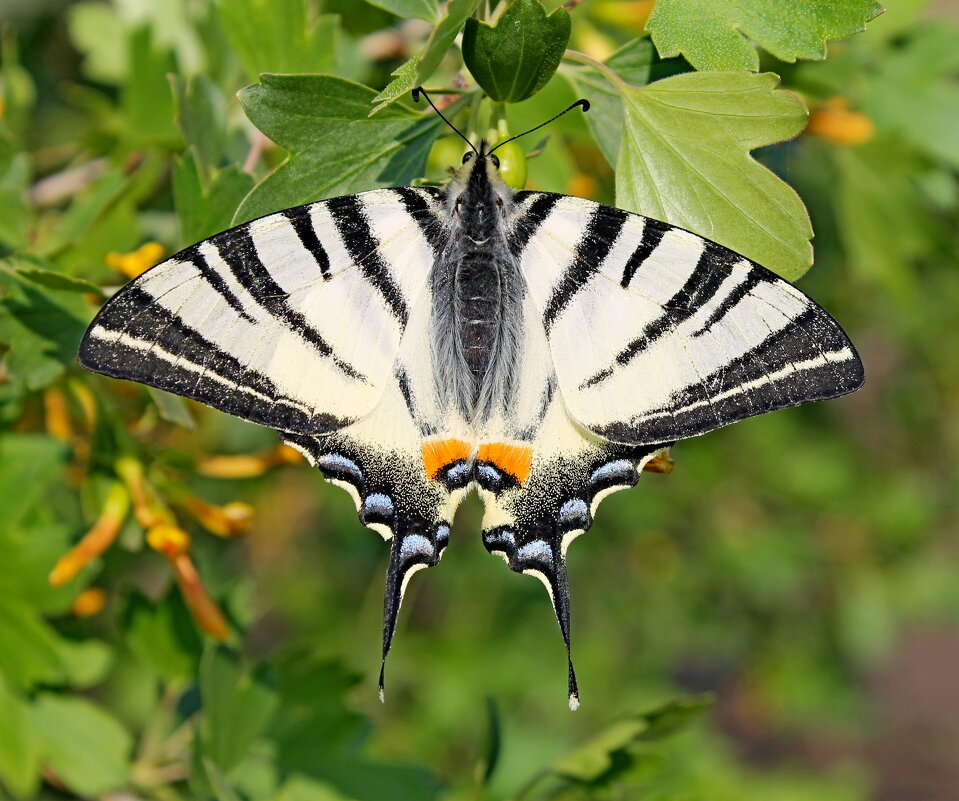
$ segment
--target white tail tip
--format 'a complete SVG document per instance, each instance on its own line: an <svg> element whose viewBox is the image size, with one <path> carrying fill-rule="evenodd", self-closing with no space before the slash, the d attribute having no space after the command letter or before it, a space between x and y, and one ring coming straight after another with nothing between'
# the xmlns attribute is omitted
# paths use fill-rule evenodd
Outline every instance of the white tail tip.
<svg viewBox="0 0 959 801"><path fill-rule="evenodd" d="M381 703L385 703L385 696L384 689L385 688L381 687L378 690L378 696L379 700Z"/></svg>
<svg viewBox="0 0 959 801"><path fill-rule="evenodd" d="M577 695L574 693L569 695L569 701L568 699L569 706L570 711L576 711L580 705L580 701Z"/></svg>

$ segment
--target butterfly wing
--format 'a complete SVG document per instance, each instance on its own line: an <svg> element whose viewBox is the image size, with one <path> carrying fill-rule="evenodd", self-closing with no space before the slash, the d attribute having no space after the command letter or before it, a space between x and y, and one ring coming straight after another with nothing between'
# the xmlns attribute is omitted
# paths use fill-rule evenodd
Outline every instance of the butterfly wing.
<svg viewBox="0 0 959 801"><path fill-rule="evenodd" d="M135 279L106 303L82 339L78 361L92 371L145 383L196 400L245 419L282 430L316 434L341 428L365 416L376 406L388 382L410 312L425 283L434 256L432 194L427 188L371 191L298 207L249 222L189 247Z"/></svg>
<svg viewBox="0 0 959 801"><path fill-rule="evenodd" d="M360 520L392 543L385 598L383 660L389 651L405 586L413 572L436 564L449 540L450 522L466 485L455 489L429 479L423 469L422 440L445 428L446 420L436 395L429 350L430 290L426 282L440 243L442 216L435 189L402 188L361 193L287 210L226 231L176 254L125 287L103 307L83 339L78 358L87 369L163 388L273 429L355 499Z"/></svg>
<svg viewBox="0 0 959 801"><path fill-rule="evenodd" d="M835 319L798 289L759 265L715 243L673 226L580 198L526 192L521 200L527 209L542 208L521 252L521 269L546 331L561 393L571 416L592 432L609 441L634 444L666 442L694 436L747 417L809 401L840 396L862 385L863 367L851 343Z"/></svg>
<svg viewBox="0 0 959 801"><path fill-rule="evenodd" d="M590 527L600 501L611 492L635 485L644 466L673 442L755 414L851 391L862 383L862 367L846 335L826 312L788 283L737 254L681 229L586 200L546 193L521 192L513 245L527 289L524 305L524 357L516 403L501 434L513 452L507 459L505 444L489 449L490 461L484 465L482 446L476 474L485 506L483 538L488 550L503 557L512 570L537 576L547 588L569 654L569 597L565 558L568 543ZM520 449L529 454L520 475L507 469ZM571 658L569 664L569 706L579 705ZM523 398L542 397L538 413ZM506 473L512 480L492 480Z"/></svg>

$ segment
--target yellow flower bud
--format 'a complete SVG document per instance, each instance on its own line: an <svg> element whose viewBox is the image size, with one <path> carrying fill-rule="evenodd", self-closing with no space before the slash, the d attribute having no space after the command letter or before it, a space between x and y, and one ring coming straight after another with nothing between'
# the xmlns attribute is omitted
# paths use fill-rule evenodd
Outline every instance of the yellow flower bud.
<svg viewBox="0 0 959 801"><path fill-rule="evenodd" d="M189 534L178 526L167 524L158 524L149 529L146 536L147 542L150 547L171 559L187 553L190 547L191 542Z"/></svg>
<svg viewBox="0 0 959 801"><path fill-rule="evenodd" d="M863 113L849 110L847 99L840 97L835 97L826 101L821 108L813 110L805 132L819 136L838 146L855 146L870 141L874 136L875 128L871 119Z"/></svg>
<svg viewBox="0 0 959 801"><path fill-rule="evenodd" d="M165 253L163 246L156 242L147 242L138 249L132 252L123 254L115 252L109 252L105 258L106 264L110 267L119 271L131 279L137 277L162 259Z"/></svg>
<svg viewBox="0 0 959 801"><path fill-rule="evenodd" d="M71 609L74 615L78 617L89 617L98 613L104 608L107 598L105 591L99 588L94 587L90 587L79 593L72 603Z"/></svg>

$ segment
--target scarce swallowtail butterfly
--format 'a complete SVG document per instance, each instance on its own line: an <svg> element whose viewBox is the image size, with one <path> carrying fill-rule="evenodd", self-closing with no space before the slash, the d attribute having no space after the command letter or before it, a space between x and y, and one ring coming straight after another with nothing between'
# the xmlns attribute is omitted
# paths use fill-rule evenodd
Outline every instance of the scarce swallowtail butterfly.
<svg viewBox="0 0 959 801"><path fill-rule="evenodd" d="M188 247L129 283L105 304L82 339L78 361L89 370L158 387L271 428L354 499L361 521L391 543L384 610L383 664L391 644L404 591L413 573L437 564L449 541L454 511L473 488L484 502L483 543L515 571L536 576L547 588L569 656L569 599L565 555L570 542L589 528L602 498L636 483L643 466L673 443L757 414L852 392L863 383L862 365L848 337L829 314L794 286L742 255L676 226L577 197L511 188L500 178L496 155L484 144L470 152L447 186L379 189L303 205L256 219ZM580 703L572 660L568 660L569 704Z"/></svg>

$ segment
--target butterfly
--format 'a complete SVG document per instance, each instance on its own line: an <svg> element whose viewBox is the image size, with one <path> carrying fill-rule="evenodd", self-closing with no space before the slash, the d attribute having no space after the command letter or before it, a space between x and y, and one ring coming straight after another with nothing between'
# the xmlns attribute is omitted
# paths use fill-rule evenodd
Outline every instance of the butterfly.
<svg viewBox="0 0 959 801"><path fill-rule="evenodd" d="M484 143L471 149L447 185L378 189L311 203L264 216L193 244L132 281L104 304L81 341L78 359L87 370L159 387L272 429L354 499L360 520L390 543L379 692L405 589L413 573L437 564L448 544L455 510L466 494L476 489L484 504L482 543L514 571L534 576L546 586L567 651L569 708L580 705L570 650L570 607L565 556L570 542L588 529L604 496L635 485L644 466L676 442L758 414L851 392L863 384L863 367L850 340L834 319L799 289L742 255L676 226L582 198L540 191L515 191L501 179L497 155Z"/></svg>

